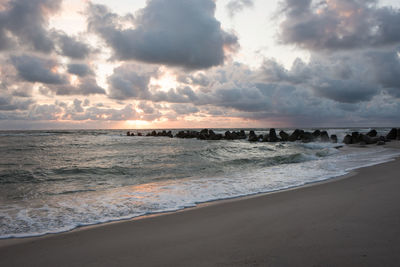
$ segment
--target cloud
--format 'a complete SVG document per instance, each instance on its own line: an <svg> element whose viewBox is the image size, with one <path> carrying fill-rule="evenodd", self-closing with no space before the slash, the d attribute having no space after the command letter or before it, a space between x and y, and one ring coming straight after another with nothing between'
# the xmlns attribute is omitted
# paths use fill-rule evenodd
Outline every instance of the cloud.
<svg viewBox="0 0 400 267"><path fill-rule="evenodd" d="M20 77L24 80L30 82L38 82L46 84L66 84L66 77L58 73L55 69L58 66L56 61L50 59L46 59L39 57L27 55L23 55L19 56L11 56L11 62L17 70Z"/></svg>
<svg viewBox="0 0 400 267"><path fill-rule="evenodd" d="M231 0L227 3L226 7L230 16L232 17L237 13L243 10L244 8L249 7L253 7L254 3L253 0Z"/></svg>
<svg viewBox="0 0 400 267"><path fill-rule="evenodd" d="M319 96L343 103L355 103L363 101L368 101L379 92L375 86L373 85L352 80L342 80L326 79L323 81L321 81L317 84L313 86L314 91L315 91L317 96Z"/></svg>
<svg viewBox="0 0 400 267"><path fill-rule="evenodd" d="M67 67L68 73L79 76L73 81L70 74L60 72L65 67L52 59L28 55L24 54L19 56L11 56L10 61L15 68L18 77L5 79L6 83L13 86L7 86L11 88L17 88L13 90L13 95L24 96L28 96L28 91L22 88L31 89L31 83L41 83L42 85L39 90L43 94L55 93L57 95L81 95L102 94L106 94L106 91L98 85L93 72L87 64L69 64ZM8 73L5 77L12 76L11 71L7 69Z"/></svg>
<svg viewBox="0 0 400 267"><path fill-rule="evenodd" d="M0 50L9 49L13 48L14 39L20 45L38 51L48 53L54 49L54 43L49 32L47 30L49 16L60 9L61 0L10 0L5 3L3 11L0 11Z"/></svg>
<svg viewBox="0 0 400 267"><path fill-rule="evenodd" d="M62 32L57 32L53 34L55 37L60 48L61 52L61 54L70 58L75 59L84 59L88 57L91 52L90 46L85 43L77 40L76 38L69 36Z"/></svg>
<svg viewBox="0 0 400 267"><path fill-rule="evenodd" d="M400 10L390 7L380 7L377 0L334 0L318 2L316 3L310 0L286 0L282 2L282 11L285 16L285 18L281 25L280 40L285 44L294 44L306 49L313 50L339 50L379 47L390 45L394 45L400 41Z"/></svg>
<svg viewBox="0 0 400 267"><path fill-rule="evenodd" d="M183 115L194 114L200 111L197 107L193 105L181 104L172 104L170 107L171 109L175 111L177 115L181 116Z"/></svg>
<svg viewBox="0 0 400 267"><path fill-rule="evenodd" d="M383 87L388 88L397 89L400 93L400 60L399 51L373 51L366 53L366 58L369 59L369 63L372 68L372 72L371 72L375 79L377 83L380 83Z"/></svg>
<svg viewBox="0 0 400 267"><path fill-rule="evenodd" d="M157 67L147 66L142 66L135 64L125 64L113 70L115 71L113 73L108 79L109 87L109 96L114 99L123 100L131 98L143 99L147 99L150 93L148 87L151 77L157 75L158 69Z"/></svg>
<svg viewBox="0 0 400 267"><path fill-rule="evenodd" d="M74 95L83 95L102 94L106 94L106 92L103 88L98 85L94 77L88 76L90 77L86 77L80 78L76 81L74 85L68 83L59 85L48 85L44 86L41 90L43 94L47 94L50 92L54 93L59 96Z"/></svg>
<svg viewBox="0 0 400 267"><path fill-rule="evenodd" d="M137 115L136 111L132 105L130 104L121 109L103 108L94 107L90 107L83 109L79 109L80 103L75 100L72 106L67 108L65 112L62 117L65 120L76 120L80 121L84 120L99 121L118 121L133 120L137 119ZM76 106L76 105L78 105L78 110Z"/></svg>
<svg viewBox="0 0 400 267"><path fill-rule="evenodd" d="M106 7L99 5L90 5L88 10L89 14L89 29L100 35L114 51L116 58L123 60L136 60L149 63L154 63L182 67L189 69L202 69L223 64L227 50L235 50L238 44L236 36L222 30L220 22L216 20L214 15L216 7L214 0L149 0L146 7L136 12L134 20L134 27L124 28L119 24L119 17L109 11Z"/></svg>
<svg viewBox="0 0 400 267"><path fill-rule="evenodd" d="M84 77L88 75L95 74L87 64L73 63L70 64L68 64L67 68L69 73L72 74L82 77Z"/></svg>
<svg viewBox="0 0 400 267"><path fill-rule="evenodd" d="M92 77L87 77L80 80L80 86L79 84L78 90L79 94L83 95L100 94L106 94L106 92L103 88L98 85L96 80Z"/></svg>
<svg viewBox="0 0 400 267"><path fill-rule="evenodd" d="M203 73L199 73L191 74L188 75L187 73L183 74L179 74L178 72L177 79L178 81L185 84L194 85L206 86L208 85L210 81L207 76Z"/></svg>
<svg viewBox="0 0 400 267"><path fill-rule="evenodd" d="M3 111L8 111L23 110L27 110L32 103L33 105L33 101L30 99L15 97L6 93L2 93L0 96L0 110Z"/></svg>

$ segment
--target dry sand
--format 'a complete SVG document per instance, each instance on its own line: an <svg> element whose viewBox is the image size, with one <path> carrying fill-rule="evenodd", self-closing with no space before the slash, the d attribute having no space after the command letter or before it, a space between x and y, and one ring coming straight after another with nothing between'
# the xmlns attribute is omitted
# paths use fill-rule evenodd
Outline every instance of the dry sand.
<svg viewBox="0 0 400 267"><path fill-rule="evenodd" d="M391 162L371 167L360 169L354 174L344 178L287 191L254 197L220 202L197 208L174 213L86 228L66 233L35 238L0 240L0 266L400 266L400 159Z"/></svg>

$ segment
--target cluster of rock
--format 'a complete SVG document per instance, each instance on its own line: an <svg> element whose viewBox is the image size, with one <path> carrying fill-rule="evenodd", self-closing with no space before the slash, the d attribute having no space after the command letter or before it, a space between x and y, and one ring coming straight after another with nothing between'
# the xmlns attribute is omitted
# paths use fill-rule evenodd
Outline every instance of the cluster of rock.
<svg viewBox="0 0 400 267"><path fill-rule="evenodd" d="M297 129L291 134L286 133L285 131L281 131L277 134L275 129L271 128L267 134L261 135L263 134L257 135L253 130L250 130L248 136L244 130L236 131L227 131L223 134L218 134L210 129L204 129L200 131L180 131L174 136L177 138L196 138L202 140L235 140L246 139L251 142L291 142L300 141L304 143L314 142L318 141L323 142L328 142L337 143L339 138L335 135L329 135L327 131L316 130L312 132L308 132L303 130ZM343 143L348 144L375 144L382 145L391 140L400 140L400 129L393 128L386 136L378 136L377 130L372 130L365 134L357 132L352 132L344 137ZM161 136L173 138L174 137L171 131L164 131L159 132L153 131L146 134L146 136ZM127 132L127 136L135 136L134 132ZM143 136L139 131L136 136Z"/></svg>
<svg viewBox="0 0 400 267"><path fill-rule="evenodd" d="M175 137L180 138L196 138L202 140L233 140L246 139L247 137L244 130L243 130L236 132L226 131L224 135L222 134L216 134L213 130L209 129L204 129L199 132L195 131L180 131L177 133Z"/></svg>
<svg viewBox="0 0 400 267"><path fill-rule="evenodd" d="M285 141L295 142L293 141L312 142L317 141L338 143L337 135L331 135L330 137L326 131L315 130L314 132L306 132L302 130L297 129L290 135L284 131L280 131L278 135L275 129L271 128L268 134L262 135L258 135L253 131L249 131L248 136L244 130L236 131L227 131L223 134L216 134L213 130L209 129L204 129L200 131L180 131L174 136L177 138L196 138L202 140L236 140L247 139L251 142L278 142ZM173 136L172 131L164 131L160 132L153 131L145 136L166 136L172 138ZM135 134L127 131L127 136L135 136ZM142 136L142 133L137 133L137 136Z"/></svg>
<svg viewBox="0 0 400 267"><path fill-rule="evenodd" d="M168 131L164 131L166 130L159 132L153 131L149 133L146 134L146 136L150 136L157 137L155 136L162 137L168 137L173 138L173 135L171 131L166 132ZM134 136L136 135L132 132L127 131L127 136ZM143 134L139 132L138 131L137 136L143 136Z"/></svg>
<svg viewBox="0 0 400 267"><path fill-rule="evenodd" d="M392 140L400 140L400 128L398 129L394 128L385 136L378 136L378 132L374 129L368 132L367 134L363 134L358 132L352 132L351 135L349 134L344 137L343 143L348 144L356 144L365 145L372 144L383 145L387 142L388 142Z"/></svg>
<svg viewBox="0 0 400 267"><path fill-rule="evenodd" d="M314 132L305 132L307 131L297 129L290 135L284 131L280 131L277 136L275 129L271 128L269 134L261 135L256 135L254 131L250 131L249 136L249 141L256 142L256 141L269 142L291 142L300 141L305 143L318 141L325 142L329 142L338 143L337 135L331 135L330 137L326 131L315 130Z"/></svg>

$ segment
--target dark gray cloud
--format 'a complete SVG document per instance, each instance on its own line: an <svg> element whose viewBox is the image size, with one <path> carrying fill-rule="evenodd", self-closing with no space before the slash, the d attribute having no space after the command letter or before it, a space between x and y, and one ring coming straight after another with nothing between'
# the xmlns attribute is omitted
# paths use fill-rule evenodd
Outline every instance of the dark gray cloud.
<svg viewBox="0 0 400 267"><path fill-rule="evenodd" d="M237 13L243 10L244 8L249 7L253 7L254 3L254 1L252 0L231 0L227 3L226 7L230 16L232 17Z"/></svg>
<svg viewBox="0 0 400 267"><path fill-rule="evenodd" d="M158 68L149 66L142 66L135 64L125 64L113 70L115 71L113 73L108 79L109 87L109 96L114 99L123 100L131 98L143 99L147 99L150 93L148 88L151 77L157 76Z"/></svg>
<svg viewBox="0 0 400 267"><path fill-rule="evenodd" d="M372 51L364 51L337 53L331 56L319 55L313 55L307 64L299 59L295 61L291 69L286 69L274 60L268 60L264 62L262 69L260 78L263 82L286 83L294 85L300 85L311 89L317 96L333 100L342 103L356 103L369 101L383 90L392 95L397 97L395 88L399 88L400 62L396 51Z"/></svg>
<svg viewBox="0 0 400 267"><path fill-rule="evenodd" d="M177 81L178 81L181 83L192 85L194 85L207 86L210 82L209 78L203 73L190 74L188 75L187 73L183 74L178 73L177 77Z"/></svg>
<svg viewBox="0 0 400 267"><path fill-rule="evenodd" d="M144 112L137 117L141 119L141 120L152 121L153 121L162 117L163 115L159 110L162 108L157 105L152 104L154 103L141 101L137 107L141 109Z"/></svg>
<svg viewBox="0 0 400 267"><path fill-rule="evenodd" d="M53 59L27 55L26 54L19 56L11 56L10 62L15 68L16 73L15 78L10 70L7 70L8 74L3 76L7 77L9 76L14 78L6 78L2 84L8 87L10 92L17 96L29 96L32 83L41 83L42 85L39 89L40 92L45 95L51 95L52 93L58 95L80 95L103 94L107 92L98 85L93 71L85 64L68 64L68 73L79 76L72 84L70 80L71 76L67 73L61 73L61 69L65 67Z"/></svg>
<svg viewBox="0 0 400 267"><path fill-rule="evenodd" d="M15 47L12 45L15 39L21 46L26 46L37 51L48 53L54 49L54 42L51 37L51 35L47 30L49 16L59 10L62 0L9 0L4 5L4 10L0 12L0 50Z"/></svg>
<svg viewBox="0 0 400 267"><path fill-rule="evenodd" d="M340 80L326 79L323 81L319 81L319 83L313 86L313 88L317 96L319 96L330 99L342 103L355 103L363 101L369 101L379 92L375 86L373 85L352 80Z"/></svg>
<svg viewBox="0 0 400 267"><path fill-rule="evenodd" d="M91 49L88 44L85 43L78 40L74 37L69 36L64 33L60 32L55 32L57 33L53 33L56 39L61 51L61 54L70 58L75 59L83 59L87 58L90 54L91 53Z"/></svg>
<svg viewBox="0 0 400 267"><path fill-rule="evenodd" d="M381 84L383 87L388 88L397 89L400 93L400 59L399 55L400 51L377 51L373 52L370 52L365 55L369 60L369 64L372 68L371 74L375 77L376 82Z"/></svg>
<svg viewBox="0 0 400 267"><path fill-rule="evenodd" d="M30 105L34 103L31 99L21 98L10 95L6 93L2 93L1 95L0 93L0 111L4 111L27 110L28 109Z"/></svg>
<svg viewBox="0 0 400 267"><path fill-rule="evenodd" d="M182 115L194 114L200 111L197 107L193 105L183 104L172 104L170 107L171 109L177 113L177 115L183 116Z"/></svg>
<svg viewBox="0 0 400 267"><path fill-rule="evenodd" d="M84 76L95 74L87 64L75 63L70 63L72 64L68 64L67 68L69 73L72 74L82 77L86 77Z"/></svg>
<svg viewBox="0 0 400 267"><path fill-rule="evenodd" d="M85 77L80 80L80 84L78 87L78 94L84 95L99 94L106 94L106 91L101 87L97 84L97 82L94 77Z"/></svg>
<svg viewBox="0 0 400 267"><path fill-rule="evenodd" d="M361 47L377 47L396 44L400 42L400 10L390 7L381 7L377 5L378 0L334 0L318 2L314 2L310 0L303 0L299 1L291 0L286 0L282 2L282 11L286 17L281 26L280 38L283 43L288 44L295 44L303 48L314 50L327 50L358 49Z"/></svg>
<svg viewBox="0 0 400 267"><path fill-rule="evenodd" d="M283 82L287 82L292 84L296 84L303 83L307 81L311 78L311 70L302 60L298 59L295 60L290 70L288 70L283 66L273 59L268 59L264 61L261 67L261 70L263 74L262 79L271 82L276 82L280 83Z"/></svg>
<svg viewBox="0 0 400 267"><path fill-rule="evenodd" d="M118 16L110 12L106 7L98 5L89 5L89 29L99 34L113 49L117 58L123 60L137 60L150 63L156 63L193 69L201 69L219 65L223 63L226 56L224 51L228 49L234 50L238 44L236 36L222 30L220 23L214 16L216 6L214 0L149 0L145 8L138 11L135 15L134 23L135 27L124 29L119 25Z"/></svg>
<svg viewBox="0 0 400 267"><path fill-rule="evenodd" d="M106 94L106 91L101 87L97 84L97 82L94 77L88 76L90 77L85 77L77 79L77 84L71 85L73 84L66 83L68 84L54 85L47 85L41 90L44 95L49 94L49 92L51 92L57 95L83 95L102 94Z"/></svg>
<svg viewBox="0 0 400 267"><path fill-rule="evenodd" d="M46 84L66 84L66 77L53 70L59 65L56 61L50 59L46 59L39 57L27 55L22 55L20 56L11 56L11 62L17 70L20 77L24 80L30 82L38 82Z"/></svg>
<svg viewBox="0 0 400 267"><path fill-rule="evenodd" d="M62 111L61 108L55 105L51 104L47 104L41 105L37 104L32 107L29 111L28 115L27 116L29 120L47 120L45 121L52 120L57 120L58 118L58 114Z"/></svg>

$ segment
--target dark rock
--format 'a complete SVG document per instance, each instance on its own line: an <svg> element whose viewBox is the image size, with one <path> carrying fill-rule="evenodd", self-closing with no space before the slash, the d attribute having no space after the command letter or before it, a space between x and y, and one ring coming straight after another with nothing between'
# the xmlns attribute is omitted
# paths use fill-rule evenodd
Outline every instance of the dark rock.
<svg viewBox="0 0 400 267"><path fill-rule="evenodd" d="M367 144L376 144L379 140L379 138L377 137L371 137L367 135L362 135L362 141L363 141Z"/></svg>
<svg viewBox="0 0 400 267"><path fill-rule="evenodd" d="M250 131L248 141L253 142L254 142L258 141L258 137L255 133L254 131Z"/></svg>
<svg viewBox="0 0 400 267"><path fill-rule="evenodd" d="M321 134L321 141L324 142L329 142L330 140L329 136L327 132L328 131L322 131Z"/></svg>
<svg viewBox="0 0 400 267"><path fill-rule="evenodd" d="M352 142L353 144L358 143L361 141L362 141L362 137L360 136L359 132L352 132L351 137L352 135Z"/></svg>
<svg viewBox="0 0 400 267"><path fill-rule="evenodd" d="M367 135L371 137L376 137L377 135L377 131L374 129L370 131L365 135Z"/></svg>
<svg viewBox="0 0 400 267"><path fill-rule="evenodd" d="M343 143L348 144L352 144L352 136L350 135L346 135L343 140Z"/></svg>
<svg viewBox="0 0 400 267"><path fill-rule="evenodd" d="M397 131L397 140L400 140L400 128L398 128Z"/></svg>
<svg viewBox="0 0 400 267"><path fill-rule="evenodd" d="M300 140L304 143L308 143L313 141L314 139L314 137L312 133L308 132L304 132L300 134Z"/></svg>
<svg viewBox="0 0 400 267"><path fill-rule="evenodd" d="M200 133L198 137L198 139L202 140L206 140L207 138L206 134L202 133Z"/></svg>
<svg viewBox="0 0 400 267"><path fill-rule="evenodd" d="M236 140L240 138L238 133L236 132L232 132L231 135L232 140Z"/></svg>
<svg viewBox="0 0 400 267"><path fill-rule="evenodd" d="M204 129L200 131L200 134L203 134L208 135L209 133L208 129Z"/></svg>
<svg viewBox="0 0 400 267"><path fill-rule="evenodd" d="M138 132L137 134L138 136L142 136L142 133Z"/></svg>
<svg viewBox="0 0 400 267"><path fill-rule="evenodd" d="M188 138L197 138L199 136L199 132L195 131L191 131L189 132L188 133Z"/></svg>
<svg viewBox="0 0 400 267"><path fill-rule="evenodd" d="M289 140L289 141L293 142L297 140L299 140L301 132L302 131L298 129L294 129L296 130L290 135Z"/></svg>
<svg viewBox="0 0 400 267"><path fill-rule="evenodd" d="M226 131L225 134L224 138L228 140L232 140L232 135L230 131Z"/></svg>
<svg viewBox="0 0 400 267"><path fill-rule="evenodd" d="M253 142L259 141L258 140L258 136L254 135L249 135L248 141Z"/></svg>
<svg viewBox="0 0 400 267"><path fill-rule="evenodd" d="M129 135L131 136L135 136L135 134L133 132Z"/></svg>
<svg viewBox="0 0 400 267"><path fill-rule="evenodd" d="M247 138L246 134L244 130L241 130L239 134L241 140L242 139L246 139Z"/></svg>
<svg viewBox="0 0 400 267"><path fill-rule="evenodd" d="M393 128L386 136L387 139L390 140L395 140L397 137L397 129L395 128Z"/></svg>
<svg viewBox="0 0 400 267"><path fill-rule="evenodd" d="M337 143L338 141L337 135L331 135L330 139L332 143Z"/></svg>
<svg viewBox="0 0 400 267"><path fill-rule="evenodd" d="M169 138L173 138L173 136L172 131L168 131L166 136L171 137Z"/></svg>
<svg viewBox="0 0 400 267"><path fill-rule="evenodd" d="M285 133L287 132L281 131L279 133L280 138L281 136L282 141L286 141L285 142L289 140L289 134Z"/></svg>
<svg viewBox="0 0 400 267"><path fill-rule="evenodd" d="M213 134L215 135L210 135L210 140L220 140L224 137L223 136L222 134Z"/></svg>
<svg viewBox="0 0 400 267"><path fill-rule="evenodd" d="M278 142L279 140L279 139L276 134L276 132L274 128L271 128L269 132L269 136L268 141L271 142Z"/></svg>
<svg viewBox="0 0 400 267"><path fill-rule="evenodd" d="M240 132L232 132L229 131L225 132L225 139L230 140L235 140L242 139L241 135L240 137Z"/></svg>
<svg viewBox="0 0 400 267"><path fill-rule="evenodd" d="M175 137L180 138L184 138L184 131L179 131L175 136Z"/></svg>
<svg viewBox="0 0 400 267"><path fill-rule="evenodd" d="M377 145L381 146L379 145L385 145L385 142L380 140L380 141L377 142Z"/></svg>
<svg viewBox="0 0 400 267"><path fill-rule="evenodd" d="M266 133L263 137L262 142L269 142L269 135L267 134Z"/></svg>
<svg viewBox="0 0 400 267"><path fill-rule="evenodd" d="M313 138L317 138L321 135L321 131L320 130L316 130L311 134L315 137Z"/></svg>
<svg viewBox="0 0 400 267"><path fill-rule="evenodd" d="M153 130L151 133L151 136L157 136L157 132Z"/></svg>
<svg viewBox="0 0 400 267"><path fill-rule="evenodd" d="M125 134L128 136L130 136L130 132L129 131Z"/></svg>
<svg viewBox="0 0 400 267"><path fill-rule="evenodd" d="M180 138L198 138L199 136L199 132L193 131L189 131L185 132L183 131L179 131L175 136L175 137ZM171 134L172 136L172 133Z"/></svg>

